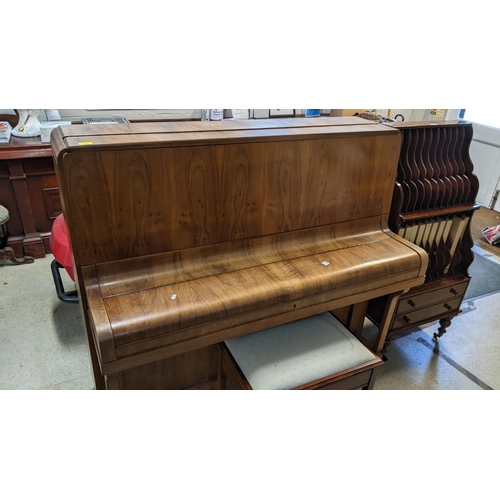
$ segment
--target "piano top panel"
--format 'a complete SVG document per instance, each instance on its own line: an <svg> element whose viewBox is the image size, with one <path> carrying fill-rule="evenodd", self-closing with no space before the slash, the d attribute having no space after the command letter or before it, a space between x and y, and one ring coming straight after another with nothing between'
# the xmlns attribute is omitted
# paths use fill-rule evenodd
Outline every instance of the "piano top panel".
<svg viewBox="0 0 500 500"><path fill-rule="evenodd" d="M246 130L267 130L276 129L333 126L366 125L372 125L376 122L354 116L350 117L290 118L261 119L243 120L199 121L171 122L147 122L123 124L77 124L61 127L63 137L84 136L115 135L170 133L189 132Z"/></svg>
<svg viewBox="0 0 500 500"><path fill-rule="evenodd" d="M131 146L135 149L146 149L162 147L181 147L210 145L276 142L286 140L308 140L332 138L394 135L398 132L391 128L366 121L366 124L354 125L335 124L328 126L314 126L235 129L214 130L211 126L213 122L198 122L208 124L207 129L195 131L155 132L138 131L126 134L124 132L112 133L112 128L123 125L109 125L111 133L94 135L73 135L63 136L64 131L75 126L61 127L53 137L52 146L56 163L61 161L62 156L67 153L94 151L117 150L129 150Z"/></svg>
<svg viewBox="0 0 500 500"><path fill-rule="evenodd" d="M63 162L56 165L59 186L77 265L85 265L214 244L389 214L401 142L399 132L384 126L379 134L375 126L322 127L329 132L322 139L296 140L286 140L240 144L225 143L220 137L218 144L199 146L136 148L134 143L128 143L128 149L93 151L83 148L64 155ZM352 132L330 133L331 129L348 129Z"/></svg>
<svg viewBox="0 0 500 500"><path fill-rule="evenodd" d="M80 142L91 142L99 137L114 136L123 136L127 142L129 136L142 136L148 143L151 139L146 138L149 134L156 140L164 134L173 134L218 133L223 137L224 132L250 131L261 132L262 137L267 135L267 131L276 131L280 129L288 130L297 129L361 125L367 126L378 125L372 121L353 116L349 117L294 118L255 120L192 121L184 122L149 122L122 124L77 124L59 127L51 140L53 150L56 158L69 147L68 140L72 144ZM105 138L99 142L105 144ZM138 137L135 142L140 142ZM72 140L78 137L78 141Z"/></svg>

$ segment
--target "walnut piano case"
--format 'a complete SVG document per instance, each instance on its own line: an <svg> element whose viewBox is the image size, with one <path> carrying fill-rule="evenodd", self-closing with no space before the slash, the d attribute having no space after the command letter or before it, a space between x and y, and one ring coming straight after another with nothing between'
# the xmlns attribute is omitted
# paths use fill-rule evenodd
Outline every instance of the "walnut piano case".
<svg viewBox="0 0 500 500"><path fill-rule="evenodd" d="M387 307L394 307L398 294L423 282L427 263L426 252L389 231L387 227L401 139L397 130L352 118L324 118L229 122L159 123L61 127L51 136L64 212L72 242L76 274L98 388L216 388L220 361L219 342L384 295L394 298ZM383 324L372 350L380 351L388 328Z"/></svg>

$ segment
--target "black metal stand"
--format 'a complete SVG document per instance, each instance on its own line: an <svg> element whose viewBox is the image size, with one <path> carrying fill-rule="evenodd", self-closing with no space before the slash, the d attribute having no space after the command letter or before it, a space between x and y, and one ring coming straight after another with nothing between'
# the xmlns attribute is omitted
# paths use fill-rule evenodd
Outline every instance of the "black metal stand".
<svg viewBox="0 0 500 500"><path fill-rule="evenodd" d="M54 259L51 264L51 269L56 289L57 296L61 301L71 303L78 303L79 301L78 295L76 290L68 292L65 291L59 270L63 268L61 264Z"/></svg>

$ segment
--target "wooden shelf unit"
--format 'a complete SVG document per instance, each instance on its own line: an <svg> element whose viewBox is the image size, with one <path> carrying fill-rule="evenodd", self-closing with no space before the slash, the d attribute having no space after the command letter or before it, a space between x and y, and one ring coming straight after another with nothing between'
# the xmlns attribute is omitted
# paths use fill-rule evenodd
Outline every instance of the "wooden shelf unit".
<svg viewBox="0 0 500 500"><path fill-rule="evenodd" d="M399 298L391 321L386 346L390 343L389 336L439 319L440 327L434 337L441 337L450 325L452 318L458 314L470 280L468 269L473 260L473 242L470 230L471 219L478 206L475 201L479 186L469 154L469 150L473 132L471 123L464 121L444 121L440 122L413 122L392 124L402 132L402 144L389 223L390 229L401 237L423 248L429 254L429 263L424 284L410 289ZM385 298L370 301L367 315L376 325L380 322Z"/></svg>

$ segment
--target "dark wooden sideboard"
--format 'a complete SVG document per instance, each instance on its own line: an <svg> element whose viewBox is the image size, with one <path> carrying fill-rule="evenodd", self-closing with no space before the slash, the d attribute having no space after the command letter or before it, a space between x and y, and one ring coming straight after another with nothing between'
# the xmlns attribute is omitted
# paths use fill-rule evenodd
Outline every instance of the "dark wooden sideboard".
<svg viewBox="0 0 500 500"><path fill-rule="evenodd" d="M424 249L430 255L425 283L413 288L401 296L395 309L387 338L389 342L392 335L434 321L441 322L435 338L442 336L451 324L451 320L458 314L471 278L468 269L474 258L472 250L473 242L470 227L473 214L480 207L476 203L479 182L473 171L473 165L469 155L469 150L473 135L472 122L460 121L419 122L398 123L391 126L402 132L402 144L392 205L389 226L392 231ZM380 313L383 299L378 298L370 303L367 316L377 325L382 319Z"/></svg>
<svg viewBox="0 0 500 500"><path fill-rule="evenodd" d="M9 209L10 219L7 224L8 239L7 245L13 249L17 257L21 258L27 255L36 258L41 258L50 252L50 237L53 221L62 211L50 144L42 143L40 137L27 139L12 137L8 144L0 144L0 204Z"/></svg>

